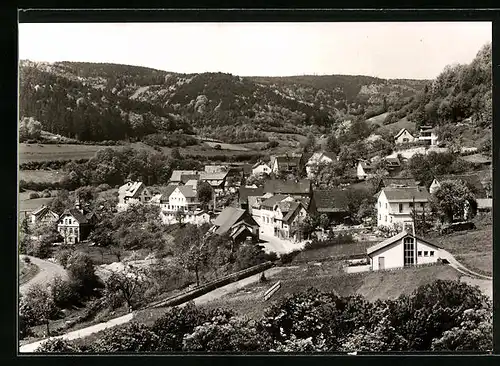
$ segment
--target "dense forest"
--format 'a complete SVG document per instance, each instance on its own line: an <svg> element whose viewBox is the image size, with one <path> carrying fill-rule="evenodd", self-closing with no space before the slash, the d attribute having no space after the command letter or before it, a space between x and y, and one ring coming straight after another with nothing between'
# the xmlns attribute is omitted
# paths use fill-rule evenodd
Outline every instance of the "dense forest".
<svg viewBox="0 0 500 366"><path fill-rule="evenodd" d="M434 126L439 126L449 124L455 124L467 118L471 118L473 123L480 127L491 127L492 123L492 65L491 42L481 48L473 61L469 64L457 64L447 66L435 80L412 97L410 102L399 110L395 110L387 116L386 123L394 122L404 117L417 123L417 127L422 124Z"/></svg>
<svg viewBox="0 0 500 366"><path fill-rule="evenodd" d="M33 118L41 123L43 130L83 141L142 139L145 135L156 134L167 136L175 132L182 135L199 133L207 137L219 137L225 141L240 142L267 141L266 132L284 131L301 134L330 132L332 128L341 121L359 116L367 117L384 112L401 100L413 96L426 85L427 81L391 81L368 77L351 76L292 77L281 80L274 78L245 78L225 73L179 74L134 66L75 62L41 63L20 61L20 116ZM188 139L187 144L195 142Z"/></svg>

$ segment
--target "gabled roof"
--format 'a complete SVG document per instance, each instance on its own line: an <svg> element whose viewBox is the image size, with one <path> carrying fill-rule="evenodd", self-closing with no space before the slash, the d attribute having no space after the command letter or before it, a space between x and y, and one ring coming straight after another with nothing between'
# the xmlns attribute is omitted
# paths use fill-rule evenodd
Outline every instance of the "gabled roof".
<svg viewBox="0 0 500 366"><path fill-rule="evenodd" d="M172 173L170 180L170 181L175 182L181 182L182 180L182 175L195 175L199 174L199 172L194 170L173 170Z"/></svg>
<svg viewBox="0 0 500 366"><path fill-rule="evenodd" d="M381 192L385 192L384 193L386 197L389 202L412 202L413 200L416 202L427 202L430 197L429 193L426 188L422 187L405 187L401 188L397 187L384 187Z"/></svg>
<svg viewBox="0 0 500 366"><path fill-rule="evenodd" d="M269 167L269 163L267 163L263 161L259 160L261 161L259 161L252 165L252 169L254 169L261 165L265 165Z"/></svg>
<svg viewBox="0 0 500 366"><path fill-rule="evenodd" d="M214 222L214 224L217 228L216 227L215 233L220 235L224 234L234 225L240 221L244 219L251 225L258 225L255 221L245 210L232 207L226 207L217 217Z"/></svg>
<svg viewBox="0 0 500 366"><path fill-rule="evenodd" d="M329 189L325 190L315 190L313 194L313 198L318 212L344 212L348 211L348 202L346 192L340 189Z"/></svg>
<svg viewBox="0 0 500 366"><path fill-rule="evenodd" d="M246 202L249 196L261 196L265 193L263 187L252 188L246 187L240 187L239 190L239 202L242 203Z"/></svg>
<svg viewBox="0 0 500 366"><path fill-rule="evenodd" d="M396 187L400 186L407 187L418 187L418 185L415 179L411 178L384 178L381 180L381 184L385 187L392 187L390 186Z"/></svg>
<svg viewBox="0 0 500 366"><path fill-rule="evenodd" d="M175 190L178 186L178 185L171 184L160 188L162 198L161 196L160 202L166 202L168 201L170 196Z"/></svg>
<svg viewBox="0 0 500 366"><path fill-rule="evenodd" d="M297 181L277 180L275 179L266 181L264 187L264 192L268 193L279 194L288 194L292 195L297 194L309 194L311 191L311 181L307 179Z"/></svg>
<svg viewBox="0 0 500 366"><path fill-rule="evenodd" d="M481 195L485 195L486 193L483 185L479 176L475 174L469 174L467 175L446 175L436 176L435 179L440 183L447 180L455 180L462 181L468 184L473 187L476 194Z"/></svg>
<svg viewBox="0 0 500 366"><path fill-rule="evenodd" d="M184 197L189 198L197 197L196 196L196 194L192 186L188 185L183 185L185 186L178 186L177 189L182 193Z"/></svg>
<svg viewBox="0 0 500 366"><path fill-rule="evenodd" d="M281 156L276 156L275 159L279 166L283 167L284 166L291 167L298 166L300 162L300 156L286 155L279 155Z"/></svg>
<svg viewBox="0 0 500 366"><path fill-rule="evenodd" d="M221 172L211 173L202 172L200 175L200 180L223 180L228 174L228 172L226 170L225 172Z"/></svg>
<svg viewBox="0 0 500 366"><path fill-rule="evenodd" d="M413 235L403 230L403 231L398 234L383 241L368 248L367 249L367 255L369 255L392 244L397 241L398 241L408 236L412 237L420 241L437 248L441 250L441 247L422 238Z"/></svg>
<svg viewBox="0 0 500 366"><path fill-rule="evenodd" d="M368 171L366 170L371 170L374 168L366 161L359 161L359 164L362 166L363 170Z"/></svg>
<svg viewBox="0 0 500 366"><path fill-rule="evenodd" d="M280 202L286 198L287 198L287 196L278 194L279 195L275 195L267 199L261 203L261 207L272 208L279 202Z"/></svg>
<svg viewBox="0 0 500 366"><path fill-rule="evenodd" d="M162 195L163 194L157 194L153 196L149 202L153 204L159 204L161 203Z"/></svg>
<svg viewBox="0 0 500 366"><path fill-rule="evenodd" d="M185 186L191 186L195 189L196 189L198 184L198 180L194 179L192 179L187 181L186 180Z"/></svg>
<svg viewBox="0 0 500 366"><path fill-rule="evenodd" d="M48 208L48 206L44 205L43 205L31 213L33 215L37 217L40 217L45 215L49 213L49 214L53 214L53 215L58 217L59 215L53 211Z"/></svg>
<svg viewBox="0 0 500 366"><path fill-rule="evenodd" d="M322 159L324 157L325 157L333 161L337 160L337 158L335 154L331 152L316 152L308 159L306 165L310 165L319 163Z"/></svg>
<svg viewBox="0 0 500 366"><path fill-rule="evenodd" d="M283 214L283 218L282 221L288 222L293 216L297 210L299 210L302 205L300 202L291 201L283 201L278 203L278 207L279 207Z"/></svg>
<svg viewBox="0 0 500 366"><path fill-rule="evenodd" d="M145 186L143 183L138 181L139 182L129 182L123 185L119 188L119 193L125 196L126 197L134 198Z"/></svg>
<svg viewBox="0 0 500 366"><path fill-rule="evenodd" d="M73 216L79 224L86 224L88 223L88 219L85 214L82 213L75 208L70 208L72 209L67 209L62 213L60 217L62 217L67 214Z"/></svg>
<svg viewBox="0 0 500 366"><path fill-rule="evenodd" d="M406 131L413 137L413 133L412 135L411 132L405 128L403 128L393 137L396 139L402 134Z"/></svg>

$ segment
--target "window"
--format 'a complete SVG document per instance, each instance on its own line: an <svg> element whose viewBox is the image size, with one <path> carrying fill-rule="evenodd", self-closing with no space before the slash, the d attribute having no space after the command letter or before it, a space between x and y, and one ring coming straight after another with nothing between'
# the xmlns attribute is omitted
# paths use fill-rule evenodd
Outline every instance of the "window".
<svg viewBox="0 0 500 366"><path fill-rule="evenodd" d="M379 220L382 220L382 216L383 215L379 214Z"/></svg>
<svg viewBox="0 0 500 366"><path fill-rule="evenodd" d="M403 242L404 248L404 266L409 266L414 264L414 249L415 249L414 245L414 241L413 237L407 237L409 236L405 237Z"/></svg>
<svg viewBox="0 0 500 366"><path fill-rule="evenodd" d="M424 208L425 207L425 203L423 202L421 202L420 205L421 208Z"/></svg>
<svg viewBox="0 0 500 366"><path fill-rule="evenodd" d="M402 213L403 211L403 205L401 202L399 205L399 212Z"/></svg>
<svg viewBox="0 0 500 366"><path fill-rule="evenodd" d="M385 222L387 222L387 215L385 215Z"/></svg>
<svg viewBox="0 0 500 366"><path fill-rule="evenodd" d="M422 251L418 251L418 257L421 257L422 255Z"/></svg>
<svg viewBox="0 0 500 366"><path fill-rule="evenodd" d="M434 257L434 251L430 251L430 257Z"/></svg>
<svg viewBox="0 0 500 366"><path fill-rule="evenodd" d="M385 203L385 209L387 209L387 203Z"/></svg>
<svg viewBox="0 0 500 366"><path fill-rule="evenodd" d="M409 205L410 208L413 208L414 206L413 202L410 202Z"/></svg>
<svg viewBox="0 0 500 366"><path fill-rule="evenodd" d="M424 257L428 257L428 251L424 251Z"/></svg>
<svg viewBox="0 0 500 366"><path fill-rule="evenodd" d="M381 202L379 200L379 208L381 208Z"/></svg>
<svg viewBox="0 0 500 366"><path fill-rule="evenodd" d="M393 217L391 216L388 218L390 219L390 223L392 223Z"/></svg>
<svg viewBox="0 0 500 366"><path fill-rule="evenodd" d="M405 143L409 141L409 139L407 138L403 138L403 142L405 142Z"/></svg>

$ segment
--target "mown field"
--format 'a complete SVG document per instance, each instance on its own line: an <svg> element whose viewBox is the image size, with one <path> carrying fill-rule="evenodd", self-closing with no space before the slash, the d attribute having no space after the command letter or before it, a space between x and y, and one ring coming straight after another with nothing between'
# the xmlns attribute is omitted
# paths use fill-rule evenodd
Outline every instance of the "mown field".
<svg viewBox="0 0 500 366"><path fill-rule="evenodd" d="M473 230L454 233L437 237L430 238L432 241L441 246L455 256L456 259L466 267L481 274L493 276L493 224L491 215L483 217L479 216L474 219L477 229Z"/></svg>
<svg viewBox="0 0 500 366"><path fill-rule="evenodd" d="M106 147L107 146L87 145L77 145L55 144L29 144L19 143L19 164L31 161L41 161L64 160L90 159L97 151ZM116 149L116 146L112 147Z"/></svg>
<svg viewBox="0 0 500 366"><path fill-rule="evenodd" d="M18 179L23 180L27 182L46 183L52 183L60 181L65 175L65 173L61 171L57 170L20 170L18 174Z"/></svg>

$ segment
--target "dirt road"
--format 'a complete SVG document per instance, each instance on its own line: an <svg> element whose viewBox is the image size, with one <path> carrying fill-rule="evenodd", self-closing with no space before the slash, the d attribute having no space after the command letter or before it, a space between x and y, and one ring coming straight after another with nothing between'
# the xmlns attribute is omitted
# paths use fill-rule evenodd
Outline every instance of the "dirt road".
<svg viewBox="0 0 500 366"><path fill-rule="evenodd" d="M39 267L39 271L36 276L19 287L20 294L25 294L29 287L34 284L46 284L50 282L54 277L58 275L63 278L67 278L67 272L63 267L58 264L52 262L29 256L31 262ZM26 256L22 255L21 260Z"/></svg>

